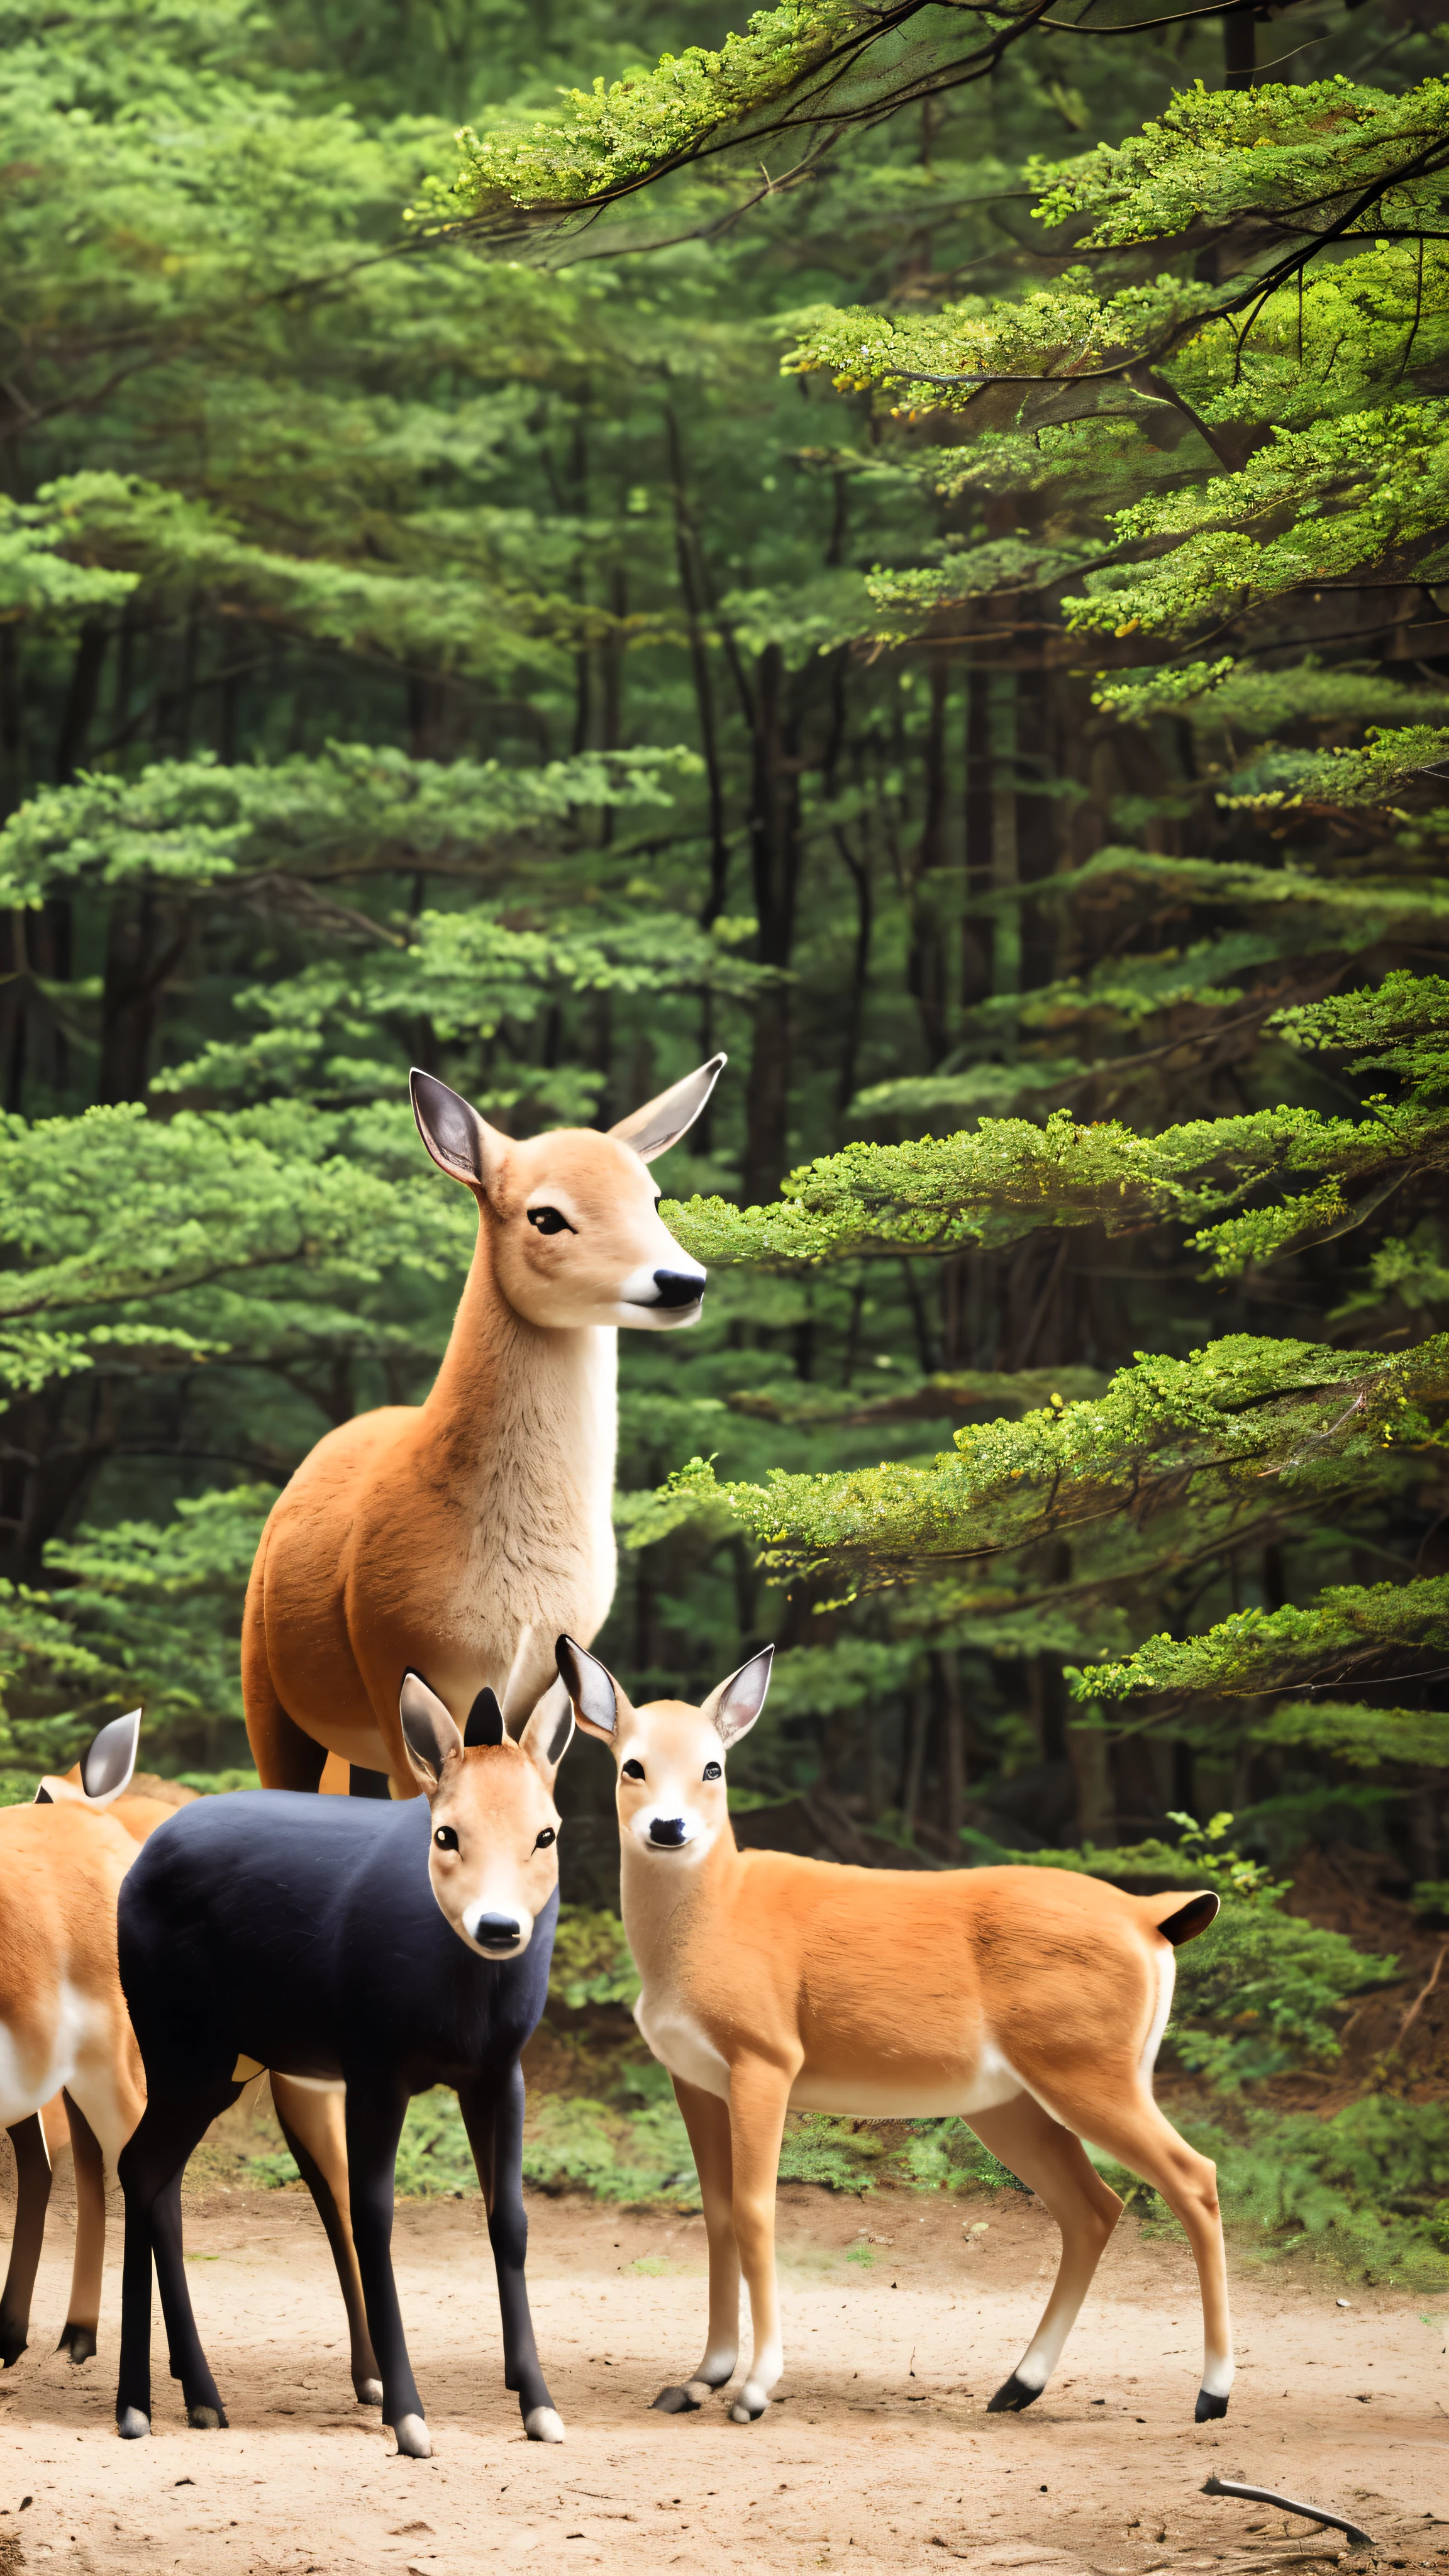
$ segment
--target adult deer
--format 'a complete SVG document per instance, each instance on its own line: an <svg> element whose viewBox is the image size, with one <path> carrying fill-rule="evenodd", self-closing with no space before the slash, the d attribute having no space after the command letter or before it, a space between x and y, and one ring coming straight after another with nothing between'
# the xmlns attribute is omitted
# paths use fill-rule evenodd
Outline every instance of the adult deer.
<svg viewBox="0 0 1449 2576"><path fill-rule="evenodd" d="M105 2180L142 2111L140 2064L118 1978L115 1923L119 1886L137 1850L136 1839L115 1820L116 1808L142 1804L125 1798L134 1767L141 1712L135 1711L101 1729L70 1777L43 1779L34 1804L0 1811L0 2123L9 2131L17 2163L17 2207L10 2259L0 2303L0 2359L9 2367L27 2347L30 2310L51 2187L51 2150L59 2141L62 2098L76 2167L77 2221L71 2294L59 2346L78 2364L95 2353L105 2233Z"/></svg>
<svg viewBox="0 0 1449 2576"><path fill-rule="evenodd" d="M366 1772L386 1774L395 1797L417 1794L396 1712L403 1671L422 1670L460 1723L483 1687L492 1687L513 1730L556 1685L553 1640L561 1627L591 1638L609 1610L616 1575L611 1503L615 1451L617 1328L678 1329L698 1320L706 1275L663 1228L647 1166L681 1138L705 1106L726 1058L720 1054L606 1133L566 1129L520 1143L498 1133L459 1095L421 1071L411 1075L416 1124L435 1163L474 1194L479 1214L478 1242L445 1357L425 1404L366 1412L323 1437L293 1477L266 1523L249 1586L242 1643L247 1728L262 1783L272 1788L316 1789L328 1752Z"/></svg>
<svg viewBox="0 0 1449 2576"><path fill-rule="evenodd" d="M736 1846L728 1815L723 1756L760 1716L773 1649L754 1657L696 1709L670 1700L635 1710L603 1664L565 1637L557 1657L580 1727L611 1745L617 1759L624 1926L643 1985L635 2016L651 2049L670 2071L697 2162L709 2242L710 2288L708 2348L691 2381L655 2399L668 2412L694 2408L732 2376L738 2354L740 2266L750 2293L754 2353L730 2414L739 2423L759 2417L784 2367L774 2259L774 2190L787 2107L896 2118L957 2114L1044 2203L1061 2231L1062 2255L1052 2295L1021 2361L990 2402L991 2411L1020 2410L1042 2393L1122 2208L1082 2148L1086 2137L1156 2187L1185 2228L1197 2263L1206 2335L1197 2421L1225 2414L1233 2369L1223 2241L1213 2166L1183 2142L1153 2101L1150 2080L1173 1994L1175 1947L1206 1928L1219 1909L1210 1892L1134 1897L1076 1872L994 1866L940 1874L877 1872Z"/></svg>
<svg viewBox="0 0 1449 2576"><path fill-rule="evenodd" d="M482 1692L462 1736L441 1700L414 1674L401 1687L399 1726L420 1798L399 1803L265 1792L213 1797L184 1810L141 1851L120 1895L120 1972L144 2064L148 2104L119 2165L127 2210L117 2422L125 2439L149 2434L152 2261L159 2279L172 2365L193 2428L223 2427L226 2415L197 2333L185 2277L180 2218L180 2176L197 2141L257 2068L345 2085L350 2214L372 2342L380 2359L383 2409L404 2454L428 2457L430 2441L406 2349L390 2257L395 2158L409 2095L441 2083L456 2088L485 2199L502 2311L506 2386L516 2391L529 2439L563 2439L536 2353L525 2280L527 2225L521 2190L523 2083L518 2059L544 2008L557 1907L556 1771L574 1728L566 1698L551 1693L512 1742L492 1691Z"/></svg>

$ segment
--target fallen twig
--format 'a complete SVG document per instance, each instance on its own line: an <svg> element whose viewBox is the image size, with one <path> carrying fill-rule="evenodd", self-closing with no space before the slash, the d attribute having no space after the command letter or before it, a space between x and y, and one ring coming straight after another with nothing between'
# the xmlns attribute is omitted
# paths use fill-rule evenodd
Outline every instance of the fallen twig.
<svg viewBox="0 0 1449 2576"><path fill-rule="evenodd" d="M1401 2022L1396 2047L1401 2045L1409 2029L1438 1983L1445 1959L1449 1954L1449 1940L1445 1940L1441 1945L1432 1971L1426 1983L1410 2005Z"/></svg>
<svg viewBox="0 0 1449 2576"><path fill-rule="evenodd" d="M1374 2543L1366 2532L1335 2512L1297 2501L1275 2491L1219 2479L1215 2474L1205 2481L1202 2492L1208 2495L1228 2497L1281 2508L1288 2513L1341 2531L1354 2546L1371 2547Z"/></svg>

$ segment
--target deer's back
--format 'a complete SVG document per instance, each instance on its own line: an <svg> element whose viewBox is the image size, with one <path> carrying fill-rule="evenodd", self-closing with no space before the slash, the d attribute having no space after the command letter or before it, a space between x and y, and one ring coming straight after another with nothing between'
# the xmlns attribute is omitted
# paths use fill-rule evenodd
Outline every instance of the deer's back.
<svg viewBox="0 0 1449 2576"><path fill-rule="evenodd" d="M179 1813L148 1839L127 1878L120 1909L120 1973L150 2081L224 2080L240 2055L297 2076L334 2077L372 2063L399 2068L410 2090L459 2079L494 2061L510 2063L542 2014L557 1905L539 1918L528 1951L517 1961L493 1964L468 1948L447 1924L432 1894L427 1868L430 1816L425 1800L397 1803L261 1791L207 1799Z"/></svg>

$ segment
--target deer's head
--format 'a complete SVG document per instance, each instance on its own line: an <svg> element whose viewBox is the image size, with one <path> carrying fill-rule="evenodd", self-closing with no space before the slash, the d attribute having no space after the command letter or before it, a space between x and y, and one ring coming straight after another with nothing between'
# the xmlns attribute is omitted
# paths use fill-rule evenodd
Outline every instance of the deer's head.
<svg viewBox="0 0 1449 2576"><path fill-rule="evenodd" d="M622 1842L648 1855L654 1865L673 1868L702 1858L717 1840L728 1814L723 1755L753 1726L764 1705L774 1649L769 1646L720 1684L699 1709L677 1701L660 1701L636 1709L603 1664L565 1636L557 1644L558 1669L580 1728L610 1745L617 1763L617 1804Z"/></svg>
<svg viewBox="0 0 1449 2576"><path fill-rule="evenodd" d="M561 1328L603 1324L648 1329L675 1329L698 1321L707 1274L672 1238L657 1215L659 1194L647 1166L682 1137L706 1105L726 1058L720 1054L607 1132L562 1129L522 1142L500 1135L464 1098L416 1068L410 1077L414 1114L424 1142L438 1167L473 1190L492 1235L494 1277L509 1305L535 1326Z"/></svg>
<svg viewBox="0 0 1449 2576"><path fill-rule="evenodd" d="M407 1673L400 1694L400 1720L410 1768L428 1802L430 1814L429 1872L433 1894L445 1918L467 1946L494 1962L520 1957L529 1945L535 1922L557 1885L559 1815L552 1794L557 1769L573 1733L573 1713L552 1687L539 1703L516 1744L507 1736L497 1698L487 1687L479 1693L462 1732L441 1700L417 1673Z"/></svg>

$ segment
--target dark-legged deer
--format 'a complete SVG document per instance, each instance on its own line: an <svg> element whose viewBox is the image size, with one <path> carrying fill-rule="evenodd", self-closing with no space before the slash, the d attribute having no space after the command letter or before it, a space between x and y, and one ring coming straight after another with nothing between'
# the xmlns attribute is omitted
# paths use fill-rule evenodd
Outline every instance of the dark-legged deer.
<svg viewBox="0 0 1449 2576"><path fill-rule="evenodd" d="M140 1854L122 1890L119 1925L121 1975L146 2073L147 2109L120 2162L127 2214L117 2423L127 2439L149 2433L152 2258L154 2254L172 2364L193 2427L211 2430L227 2420L192 2317L181 2244L180 2175L206 2127L241 2091L238 2069L263 2065L292 2078L343 2082L351 2227L372 2343L379 2357L384 2411L404 2453L426 2457L431 2447L405 2344L390 2256L396 2150L410 2095L442 2083L456 2089L484 2193L502 2311L506 2385L516 2392L530 2439L563 2438L536 2353L524 2272L527 2231L521 2188L523 2085L518 2057L544 2009L557 1906L557 1814L551 1788L574 1721L550 1696L513 1743L492 1692L481 1693L462 1735L441 1701L413 1674L401 1690L401 1728L421 1797L398 1802L265 1792L207 1798L179 1814Z"/></svg>
<svg viewBox="0 0 1449 2576"><path fill-rule="evenodd" d="M705 1106L725 1059L721 1054L608 1132L560 1131L520 1143L498 1133L461 1097L427 1074L413 1074L413 1106L424 1143L442 1170L473 1192L480 1220L476 1251L443 1364L425 1404L368 1411L325 1436L293 1476L267 1521L249 1586L242 1642L247 1730L264 1786L316 1790L327 1754L388 1777L398 1798L416 1793L396 1714L403 1671L424 1670L449 1707L467 1712L481 1687L493 1687L514 1730L556 1683L553 1641L561 1627L591 1638L610 1608L616 1565L612 1520L618 1328L675 1329L698 1321L706 1275L663 1228L648 1165L682 1137Z"/></svg>
<svg viewBox="0 0 1449 2576"><path fill-rule="evenodd" d="M63 2100L76 2170L77 2224L71 2293L59 2347L80 2363L95 2353L105 2233L105 2183L142 2111L140 2063L118 1980L115 1924L118 1892L137 1843L107 1811L125 1800L139 1738L139 1710L102 1728L70 1779L44 1779L33 1805L0 1810L0 2119L15 2148L18 2190L10 2260L0 2303L0 2359L9 2367L26 2348L31 2304L51 2187L51 2151L59 2138L58 2104Z"/></svg>
<svg viewBox="0 0 1449 2576"><path fill-rule="evenodd" d="M1066 1870L991 1867L930 1875L851 1868L736 1846L728 1815L722 1757L759 1717L769 1679L769 1649L719 1686L701 1710L670 1701L636 1710L599 1661L562 1638L558 1664L581 1727L612 1745L617 1760L623 1921L643 1987L635 2015L649 2046L670 2071L697 2161L710 2250L710 2338L693 2380L655 2401L678 2412L730 2379L737 2359L741 2267L750 2293L754 2353L731 2415L746 2422L762 2413L783 2366L774 2256L775 2188L784 2118L790 2106L861 2116L959 2116L1041 2198L1062 2232L1062 2257L1052 2295L1021 2361L990 2402L994 2411L1021 2409L1043 2391L1122 2207L1082 2150L1085 2137L1153 2184L1185 2227L1199 2270L1206 2349L1196 2420L1224 2414L1233 2373L1223 2242L1213 2166L1183 2142L1152 2099L1152 2071L1172 2000L1175 1947L1204 1929L1219 1909L1212 1893L1135 1897Z"/></svg>

